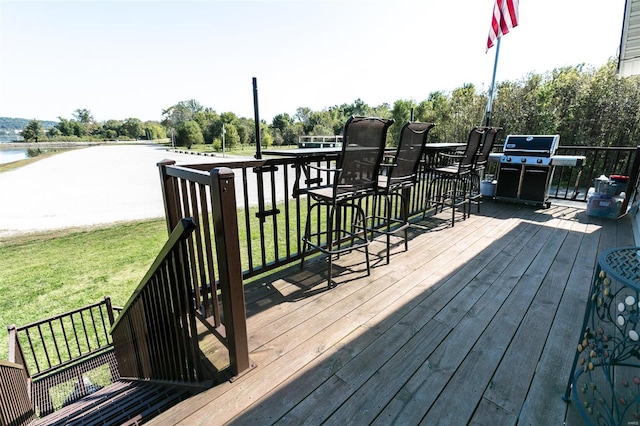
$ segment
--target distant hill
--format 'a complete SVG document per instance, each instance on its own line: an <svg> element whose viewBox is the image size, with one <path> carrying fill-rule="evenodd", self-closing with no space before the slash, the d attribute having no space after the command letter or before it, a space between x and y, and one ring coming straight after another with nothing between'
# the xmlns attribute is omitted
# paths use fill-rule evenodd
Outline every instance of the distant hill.
<svg viewBox="0 0 640 426"><path fill-rule="evenodd" d="M16 118L4 117L0 117L0 133L5 133L9 132L12 133L16 130L22 130L32 119ZM39 120L45 130L54 127L59 122L55 121L49 121Z"/></svg>

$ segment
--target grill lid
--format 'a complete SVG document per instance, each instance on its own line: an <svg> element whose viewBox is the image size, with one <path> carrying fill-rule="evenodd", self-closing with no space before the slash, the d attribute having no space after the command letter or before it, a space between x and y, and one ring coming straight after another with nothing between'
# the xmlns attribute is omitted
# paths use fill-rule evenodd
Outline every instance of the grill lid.
<svg viewBox="0 0 640 426"><path fill-rule="evenodd" d="M553 156L558 146L560 135L508 135L506 138L503 149L504 155L519 156L544 157L549 157Z"/></svg>

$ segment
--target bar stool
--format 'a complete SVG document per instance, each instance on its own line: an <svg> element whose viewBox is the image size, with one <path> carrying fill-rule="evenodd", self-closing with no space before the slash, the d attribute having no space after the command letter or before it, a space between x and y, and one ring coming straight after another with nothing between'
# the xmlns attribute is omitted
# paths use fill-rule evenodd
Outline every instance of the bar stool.
<svg viewBox="0 0 640 426"><path fill-rule="evenodd" d="M408 248L408 231L409 225L407 204L409 192L416 184L420 162L429 131L436 125L432 123L406 122L401 130L399 142L395 155L391 158L391 162L382 164L383 172L379 177L373 204L373 213L368 218L372 225L369 229L373 234L386 234L386 263L389 264L390 242L391 236L401 231L404 233L403 238L406 252ZM399 200L400 217L392 216L392 199ZM377 202L382 202L381 208Z"/></svg>
<svg viewBox="0 0 640 426"><path fill-rule="evenodd" d="M463 211L463 221L468 215L470 200L470 196L471 180L475 162L480 143L485 131L484 127L477 126L470 131L465 149L463 155L459 157L459 162L446 166L434 168L435 177L429 189L433 189L434 184L437 194L435 198L436 208L440 207L442 211L446 207L450 207L452 211L451 222L452 228L455 224L455 215L457 207L462 207Z"/></svg>
<svg viewBox="0 0 640 426"><path fill-rule="evenodd" d="M480 152L476 160L472 176L472 180L470 202L476 204L477 208L477 212L480 212L480 205L482 200L482 196L480 192L480 183L484 176L484 172L488 163L489 156L493 148L496 136L499 132L503 130L501 127L487 127L485 130L485 135Z"/></svg>
<svg viewBox="0 0 640 426"><path fill-rule="evenodd" d="M304 232L301 262L301 270L309 248L328 254L328 271L327 286L332 288L332 276L333 256L354 250L364 248L366 256L367 276L370 272L369 254L368 247L370 241L366 227L357 226L358 223L366 223L366 215L358 200L374 194L376 189L380 167L385 147L388 128L393 124L395 120L372 117L364 117L352 116L344 126L342 150L336 169L325 169L311 166L309 167L334 174L333 183L311 189L307 192L312 201L308 209ZM313 233L311 224L314 210L320 222L326 222L323 228L319 222ZM326 207L324 221L320 208Z"/></svg>

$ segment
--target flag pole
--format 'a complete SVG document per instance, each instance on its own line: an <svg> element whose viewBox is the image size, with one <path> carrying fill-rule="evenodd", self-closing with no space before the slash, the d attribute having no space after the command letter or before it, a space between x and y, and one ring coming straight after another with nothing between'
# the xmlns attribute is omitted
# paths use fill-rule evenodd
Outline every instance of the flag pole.
<svg viewBox="0 0 640 426"><path fill-rule="evenodd" d="M488 95L488 100L485 115L485 121L484 126L490 126L492 109L492 105L494 96L496 74L498 62L501 38L502 37L498 37L497 40L493 71L491 83Z"/></svg>

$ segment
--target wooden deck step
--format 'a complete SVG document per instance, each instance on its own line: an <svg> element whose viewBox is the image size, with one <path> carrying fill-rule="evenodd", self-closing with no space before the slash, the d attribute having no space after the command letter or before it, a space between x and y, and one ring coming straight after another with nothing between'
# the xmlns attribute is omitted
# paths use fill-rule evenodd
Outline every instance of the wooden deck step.
<svg viewBox="0 0 640 426"><path fill-rule="evenodd" d="M130 425L139 424L150 419L178 403L196 394L195 389L174 387L155 383L126 380L122 379L37 421L37 426L50 425Z"/></svg>

